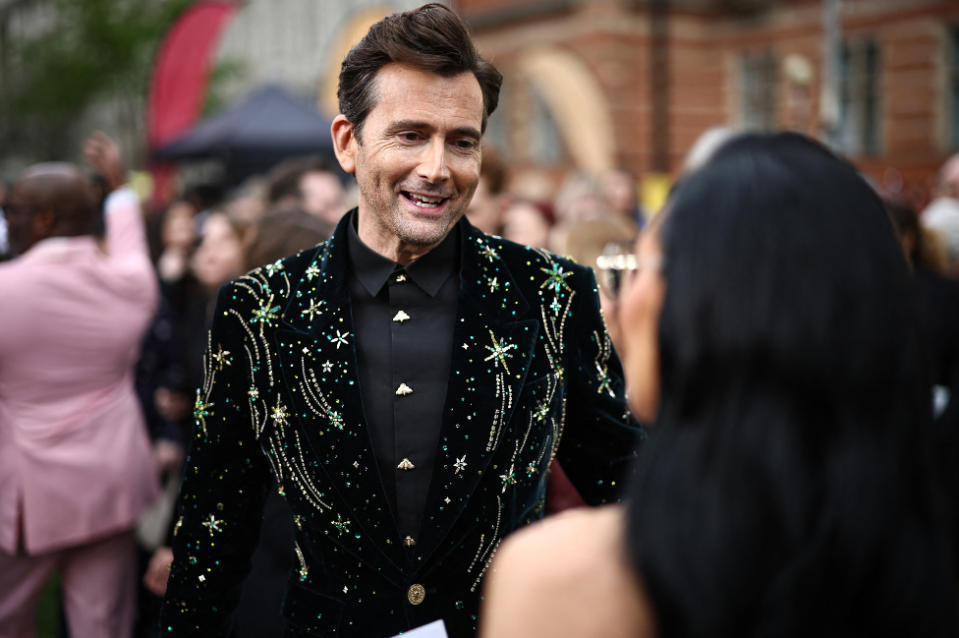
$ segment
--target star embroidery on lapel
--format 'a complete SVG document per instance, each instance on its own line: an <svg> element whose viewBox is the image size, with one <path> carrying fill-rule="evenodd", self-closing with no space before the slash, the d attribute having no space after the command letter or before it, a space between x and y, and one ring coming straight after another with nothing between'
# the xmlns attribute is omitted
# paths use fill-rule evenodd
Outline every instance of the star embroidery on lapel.
<svg viewBox="0 0 959 638"><path fill-rule="evenodd" d="M231 353L222 349L222 346L218 345L218 351L210 356L217 362L218 366L218 370L222 371L224 365L231 365L231 360L228 358Z"/></svg>
<svg viewBox="0 0 959 638"><path fill-rule="evenodd" d="M497 277L492 277L494 278L490 279L488 284L489 286L490 292L494 292L498 289L500 285Z"/></svg>
<svg viewBox="0 0 959 638"><path fill-rule="evenodd" d="M615 394L611 387L611 380L608 373L608 369L606 365L602 365L597 361L595 364L599 380L599 384L596 392L601 395L604 391L614 398Z"/></svg>
<svg viewBox="0 0 959 638"><path fill-rule="evenodd" d="M205 417L210 415L213 413L209 410L215 404L211 403L205 403L201 396L199 388L197 390L193 413L196 425L199 425L202 429L204 436L207 436L207 430L205 421Z"/></svg>
<svg viewBox="0 0 959 638"><path fill-rule="evenodd" d="M485 346L488 351L490 351L490 355L485 358L484 361L489 361L494 359L502 365L505 371L509 374L509 370L505 359L514 356L508 351L519 348L515 344L503 342L499 342L491 330L489 331L493 346Z"/></svg>
<svg viewBox="0 0 959 638"><path fill-rule="evenodd" d="M272 326L272 322L276 320L275 316L280 310L279 306L272 306L273 298L272 294L266 302L261 302L259 308L253 311L253 317L251 323L260 323L260 334L262 337L264 325Z"/></svg>
<svg viewBox="0 0 959 638"><path fill-rule="evenodd" d="M532 462L527 465L526 469L527 477L531 477L536 473L537 467L535 462Z"/></svg>
<svg viewBox="0 0 959 638"><path fill-rule="evenodd" d="M454 464L454 474L458 474L466 469L467 465L466 460L465 462L466 456L465 453L462 457L458 458Z"/></svg>
<svg viewBox="0 0 959 638"><path fill-rule="evenodd" d="M491 262L501 258L498 254L495 249L488 245L484 245L480 253L483 257L484 256Z"/></svg>
<svg viewBox="0 0 959 638"><path fill-rule="evenodd" d="M467 350L468 350L469 346L468 344L464 342L461 346L464 351Z"/></svg>
<svg viewBox="0 0 959 638"><path fill-rule="evenodd" d="M564 288L568 291L572 291L565 279L572 275L572 272L566 272L558 263L551 263L551 269L541 268L539 269L549 277L541 284L540 289L550 287L557 295Z"/></svg>
<svg viewBox="0 0 959 638"><path fill-rule="evenodd" d="M445 504L449 505L451 503L451 499L448 496L444 498L444 500Z"/></svg>
<svg viewBox="0 0 959 638"><path fill-rule="evenodd" d="M287 408L281 404L279 397L278 396L276 406L272 409L271 417L278 426L285 426L287 423L288 416Z"/></svg>
<svg viewBox="0 0 959 638"><path fill-rule="evenodd" d="M330 338L332 342L336 344L337 351L341 345L349 345L348 339L349 333L347 332L341 332L337 329L337 336Z"/></svg>
<svg viewBox="0 0 959 638"><path fill-rule="evenodd" d="M271 277L278 271L283 270L284 268L282 260L278 260L272 263L268 264L267 263L264 267L268 276Z"/></svg>
<svg viewBox="0 0 959 638"><path fill-rule="evenodd" d="M304 272L308 281L310 281L314 278L320 274L320 270L315 263L310 265L308 269Z"/></svg>
<svg viewBox="0 0 959 638"><path fill-rule="evenodd" d="M499 475L502 483L502 488L501 493L505 493L507 487L516 484L514 469L514 465L512 463L509 469L506 473Z"/></svg>
<svg viewBox="0 0 959 638"><path fill-rule="evenodd" d="M259 398L259 392L257 388L253 387L252 386L248 392L248 397L249 395L250 399L255 400Z"/></svg>
<svg viewBox="0 0 959 638"><path fill-rule="evenodd" d="M309 321L313 322L314 315L318 314L322 314L322 306L326 303L325 300L319 302L315 299L311 299L309 307L301 311L301 315L309 315Z"/></svg>
<svg viewBox="0 0 959 638"><path fill-rule="evenodd" d="M328 360L322 364L323 372L327 373L331 372L333 368L333 364Z"/></svg>
<svg viewBox="0 0 959 638"><path fill-rule="evenodd" d="M210 535L213 536L214 532L218 532L222 531L219 526L224 521L216 519L212 513L207 520L203 521L202 525L208 528Z"/></svg>
<svg viewBox="0 0 959 638"><path fill-rule="evenodd" d="M338 530L340 537L345 532L349 532L350 519L345 519L339 514L337 514L337 521L331 521L331 524Z"/></svg>

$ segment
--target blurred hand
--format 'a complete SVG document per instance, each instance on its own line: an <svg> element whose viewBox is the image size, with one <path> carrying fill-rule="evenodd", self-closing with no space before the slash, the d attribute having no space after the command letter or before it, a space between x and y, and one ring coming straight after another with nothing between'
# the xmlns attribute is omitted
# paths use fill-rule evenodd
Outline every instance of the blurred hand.
<svg viewBox="0 0 959 638"><path fill-rule="evenodd" d="M161 597L165 595L168 579L173 558L173 553L171 547L161 546L155 550L149 561L143 580L144 585L149 591L157 596Z"/></svg>
<svg viewBox="0 0 959 638"><path fill-rule="evenodd" d="M179 471L183 464L185 455L183 449L179 444L169 440L164 439L160 439L153 445L153 453L158 472L161 476L167 473Z"/></svg>
<svg viewBox="0 0 959 638"><path fill-rule="evenodd" d="M86 160L106 181L111 192L126 183L126 169L121 156L119 148L114 140L101 131L95 131L86 140L83 147L83 153Z"/></svg>
<svg viewBox="0 0 959 638"><path fill-rule="evenodd" d="M158 387L154 394L154 398L155 406L162 417L171 422L176 422L186 417L192 410L192 404L189 397L184 393L164 387Z"/></svg>

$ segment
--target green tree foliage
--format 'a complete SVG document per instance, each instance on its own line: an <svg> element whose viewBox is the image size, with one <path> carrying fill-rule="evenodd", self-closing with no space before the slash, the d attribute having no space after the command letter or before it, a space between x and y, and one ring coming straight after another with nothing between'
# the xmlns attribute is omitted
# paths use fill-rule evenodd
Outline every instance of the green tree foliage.
<svg viewBox="0 0 959 638"><path fill-rule="evenodd" d="M18 152L28 158L75 156L77 138L87 132L74 130L92 105L110 102L134 126L142 126L142 114L154 54L165 32L191 0L46 0L39 2L8 2L0 16L0 94L0 131L5 143L1 153Z"/></svg>

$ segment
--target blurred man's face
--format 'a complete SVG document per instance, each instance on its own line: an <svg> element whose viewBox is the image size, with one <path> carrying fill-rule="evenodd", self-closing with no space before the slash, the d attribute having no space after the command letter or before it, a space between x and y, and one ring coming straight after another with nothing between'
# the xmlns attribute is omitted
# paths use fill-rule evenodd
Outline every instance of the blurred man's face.
<svg viewBox="0 0 959 638"><path fill-rule="evenodd" d="M378 72L375 80L376 104L366 117L360 138L356 136L351 124L341 114L333 123L333 135L339 161L346 172L355 174L360 194L358 228L360 237L373 251L400 263L408 263L440 243L465 212L477 184L481 159L480 143L483 109L482 93L475 76L468 72L446 77L398 64L389 64Z"/></svg>

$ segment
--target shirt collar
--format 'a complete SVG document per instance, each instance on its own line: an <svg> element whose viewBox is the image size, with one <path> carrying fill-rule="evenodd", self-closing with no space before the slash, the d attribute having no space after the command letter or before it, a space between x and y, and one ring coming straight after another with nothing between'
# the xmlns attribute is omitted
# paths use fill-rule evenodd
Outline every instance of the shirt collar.
<svg viewBox="0 0 959 638"><path fill-rule="evenodd" d="M456 273L458 261L460 224L456 224L443 241L427 253L404 268L391 260L384 257L366 246L359 237L356 228L358 211L353 209L348 223L347 240L349 265L352 272L371 296L376 296L394 273L403 272L417 285L434 298L448 278Z"/></svg>

